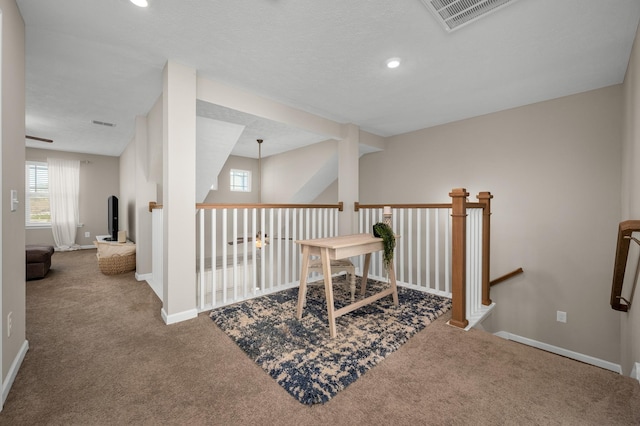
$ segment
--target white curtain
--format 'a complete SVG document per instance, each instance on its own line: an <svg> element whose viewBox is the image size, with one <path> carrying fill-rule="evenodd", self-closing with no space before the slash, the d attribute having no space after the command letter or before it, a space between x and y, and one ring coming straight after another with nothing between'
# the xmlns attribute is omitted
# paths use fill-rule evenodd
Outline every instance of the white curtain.
<svg viewBox="0 0 640 426"><path fill-rule="evenodd" d="M79 192L79 176L80 162L76 160L69 160L52 158L48 158L49 184L49 190L52 231L57 250L62 251L75 250L80 248L75 242L76 238L77 227L79 220L78 206Z"/></svg>

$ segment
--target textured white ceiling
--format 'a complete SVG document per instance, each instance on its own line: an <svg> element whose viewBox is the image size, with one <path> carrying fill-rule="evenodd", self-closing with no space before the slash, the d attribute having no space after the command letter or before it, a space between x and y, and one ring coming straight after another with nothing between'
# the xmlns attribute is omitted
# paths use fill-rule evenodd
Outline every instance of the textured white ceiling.
<svg viewBox="0 0 640 426"><path fill-rule="evenodd" d="M244 130L240 136L237 143L231 152L232 155L254 158L258 158L258 146L257 139L263 139L261 156L266 157L288 151L295 147L301 147L330 139L329 137L317 134L242 112L206 102L198 99L196 105L196 112L197 116L244 126ZM217 140L212 137L212 141Z"/></svg>
<svg viewBox="0 0 640 426"><path fill-rule="evenodd" d="M149 9L139 9L125 0L17 0L27 27L27 134L56 140L52 145L28 141L29 146L118 156L133 136L135 115L145 115L161 93L163 65L169 58L195 68L199 74L340 122L353 123L371 133L388 136L623 82L640 12L640 0L521 0L453 33L446 33L420 0L231 0L151 0ZM402 67L391 71L384 66L387 57L402 57ZM117 124L112 128L93 125L92 119Z"/></svg>

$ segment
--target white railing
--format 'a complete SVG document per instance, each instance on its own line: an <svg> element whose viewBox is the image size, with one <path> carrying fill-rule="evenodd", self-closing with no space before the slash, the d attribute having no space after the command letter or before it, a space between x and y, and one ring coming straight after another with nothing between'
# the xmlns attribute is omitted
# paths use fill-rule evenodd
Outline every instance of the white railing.
<svg viewBox="0 0 640 426"><path fill-rule="evenodd" d="M250 206L202 205L197 208L197 305L200 312L299 285L301 254L295 240L329 237L338 235L338 212L341 205L254 205Z"/></svg>
<svg viewBox="0 0 640 426"><path fill-rule="evenodd" d="M394 260L397 281L399 285L453 298L452 279L452 206L448 204L418 204L414 205L392 205L390 218L391 226L398 237ZM466 329L471 328L483 319L495 305L483 305L483 224L484 206L478 203L474 203L466 207L465 267L465 306L464 313L468 322ZM359 232L372 232L372 227L376 222L385 222L384 205L358 205L357 209L359 217ZM381 253L373 253L368 276L377 279L385 279ZM363 265L363 260L358 258L358 265Z"/></svg>
<svg viewBox="0 0 640 426"><path fill-rule="evenodd" d="M451 208L447 205L436 205L432 207L400 207L391 209L391 227L398 236L394 259L394 266L398 284L451 298ZM373 225L378 222L384 222L383 207L364 208L359 206L359 233L371 233ZM369 274L371 278L382 280L386 279L381 252L373 253ZM362 257L358 261L358 265L363 265Z"/></svg>
<svg viewBox="0 0 640 426"><path fill-rule="evenodd" d="M467 329L472 327L483 319L495 305L483 306L482 289L482 258L483 252L482 248L483 234L483 208L467 208L466 235L466 317L469 322Z"/></svg>
<svg viewBox="0 0 640 426"><path fill-rule="evenodd" d="M200 204L196 206L197 250L196 269L197 307L200 312L293 287L298 285L302 258L296 240L338 236L338 213L342 208L342 203L335 205L244 205ZM411 288L453 298L452 324L468 329L483 319L495 305L489 299L488 260L482 257L489 252L488 235L483 235L483 228L488 230L491 194L479 193L482 203L444 204L391 205L391 227L399 237L394 258L394 263L398 284ZM162 300L162 208L153 208L152 280L151 286ZM383 205L357 205L358 233L370 233L375 223L385 221ZM381 280L387 279L381 253L373 253L368 277ZM464 246L465 262L453 259L454 247ZM464 265L466 272L463 279L451 269L457 264ZM359 274L365 259L361 256L351 260L357 265ZM459 199L467 195L463 189L452 192ZM451 218L467 217L458 226ZM464 234L466 238L459 243L455 236ZM465 297L455 296L464 293Z"/></svg>

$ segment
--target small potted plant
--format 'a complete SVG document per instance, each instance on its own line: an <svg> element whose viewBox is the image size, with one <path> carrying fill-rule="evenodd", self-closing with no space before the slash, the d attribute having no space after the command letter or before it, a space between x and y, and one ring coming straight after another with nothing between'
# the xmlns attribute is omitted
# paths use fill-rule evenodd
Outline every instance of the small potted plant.
<svg viewBox="0 0 640 426"><path fill-rule="evenodd" d="M395 236L390 226L382 222L377 222L373 227L373 232L374 236L383 239L383 261L385 268L388 272L392 264L393 260L395 245L396 245Z"/></svg>

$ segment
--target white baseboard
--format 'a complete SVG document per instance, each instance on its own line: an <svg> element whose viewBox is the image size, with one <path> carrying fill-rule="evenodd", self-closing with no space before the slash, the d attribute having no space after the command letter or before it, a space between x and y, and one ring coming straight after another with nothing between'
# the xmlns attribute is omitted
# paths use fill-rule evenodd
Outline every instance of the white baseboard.
<svg viewBox="0 0 640 426"><path fill-rule="evenodd" d="M79 245L80 249L96 249L96 246L92 244L93 245Z"/></svg>
<svg viewBox="0 0 640 426"><path fill-rule="evenodd" d="M181 312L174 314L168 315L165 311L162 307L161 313L164 323L168 325L184 321L198 317L198 310L194 308L190 310Z"/></svg>
<svg viewBox="0 0 640 426"><path fill-rule="evenodd" d="M622 374L622 369L620 365L607 361L576 352L527 338L503 331L500 331L493 334L499 337L510 340L540 349L582 362L602 368Z"/></svg>
<svg viewBox="0 0 640 426"><path fill-rule="evenodd" d="M24 359L29 348L28 340L25 340L22 345L18 353L14 359L9 369L6 380L2 384L2 399L0 407L0 411L1 411L7 398L13 384L18 373L20 367Z"/></svg>
<svg viewBox="0 0 640 426"><path fill-rule="evenodd" d="M152 273L142 274L138 274L138 272L136 272L135 275L136 280L139 281L148 281L152 279Z"/></svg>
<svg viewBox="0 0 640 426"><path fill-rule="evenodd" d="M162 283L159 283L153 280L153 275L152 273L150 277L146 280L148 284L160 300L161 302L163 299L163 294Z"/></svg>
<svg viewBox="0 0 640 426"><path fill-rule="evenodd" d="M635 362L631 372L630 377L631 377L639 381L640 383L640 362Z"/></svg>
<svg viewBox="0 0 640 426"><path fill-rule="evenodd" d="M478 328L483 329L482 324L481 324L491 313L497 304L494 302L487 306L482 305L475 314L467 316L467 319L469 323L467 327L465 327L465 332L473 328Z"/></svg>

